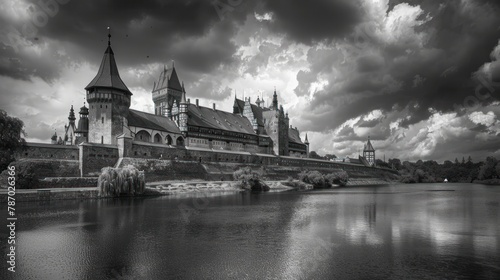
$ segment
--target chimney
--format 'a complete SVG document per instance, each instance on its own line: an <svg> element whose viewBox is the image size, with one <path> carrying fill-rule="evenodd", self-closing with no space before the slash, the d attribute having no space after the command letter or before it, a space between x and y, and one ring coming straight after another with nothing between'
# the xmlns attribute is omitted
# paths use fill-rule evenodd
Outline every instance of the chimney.
<svg viewBox="0 0 500 280"><path fill-rule="evenodd" d="M190 98L188 98L187 103L190 104Z"/></svg>
<svg viewBox="0 0 500 280"><path fill-rule="evenodd" d="M213 110L216 110L216 103L213 103Z"/></svg>
<svg viewBox="0 0 500 280"><path fill-rule="evenodd" d="M199 104L199 99L196 99L196 105L198 108Z"/></svg>

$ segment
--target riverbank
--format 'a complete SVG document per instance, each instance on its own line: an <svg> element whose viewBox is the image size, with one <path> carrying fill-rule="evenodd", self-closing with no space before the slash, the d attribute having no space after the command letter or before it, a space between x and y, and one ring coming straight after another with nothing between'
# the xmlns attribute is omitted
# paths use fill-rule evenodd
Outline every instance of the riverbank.
<svg viewBox="0 0 500 280"><path fill-rule="evenodd" d="M156 196L207 192L215 193L220 192L240 192L245 190L241 188L239 181L205 181L196 180L192 181L165 181L149 183L146 185L145 192L139 197ZM97 187L81 187L77 188L55 188L33 189L17 189L15 195L16 202L47 202L53 200L80 199L89 199L108 198L106 197L100 197L98 191ZM284 185L281 181L266 181L272 191L287 191L295 189L289 186ZM7 203L7 189L0 189L0 203Z"/></svg>

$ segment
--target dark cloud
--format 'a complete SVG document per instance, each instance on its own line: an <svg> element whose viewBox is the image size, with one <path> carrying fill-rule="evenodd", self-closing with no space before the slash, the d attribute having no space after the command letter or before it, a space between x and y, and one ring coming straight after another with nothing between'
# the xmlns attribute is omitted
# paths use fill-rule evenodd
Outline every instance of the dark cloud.
<svg viewBox="0 0 500 280"><path fill-rule="evenodd" d="M345 57L346 65L337 64L327 58L317 64L323 65L329 63L340 68L343 78L339 84L338 77L330 76L330 86L315 95L308 109L312 112L306 116L312 125L312 129L334 128L347 120L376 109L389 110L396 104L405 107L414 102L418 103L418 107L412 109L410 118L403 122L404 126L417 123L430 117L429 108L444 112L454 111L473 95L478 82L471 78L484 64L491 61L490 54L497 45L500 37L500 18L496 17L500 10L497 5L489 5L474 1L465 3L460 1L425 2L422 6L425 14L429 14L432 19L415 29L419 39L412 39L392 41L375 39L353 53L347 52ZM301 74L297 88L303 90L320 71L312 71L306 75ZM328 104L332 109L327 119L319 119L314 116L320 104ZM356 60L356 69L347 67L352 60ZM490 99L481 101L483 105L494 101ZM375 53L368 55L362 53L370 50ZM425 77L425 80L419 78L415 84L415 77ZM494 63L494 74L498 71ZM393 9L394 5L389 8L388 13ZM316 65L312 64L311 69L315 69ZM411 36L406 33L400 36Z"/></svg>
<svg viewBox="0 0 500 280"><path fill-rule="evenodd" d="M303 1L297 0L293 1L283 0L267 0L263 2L263 11L273 13L273 21L269 22L269 28L285 34L294 41L310 44L321 41L331 41L331 39L345 35L350 32L354 25L361 20L362 14L359 8L359 1L339 0L330 1L326 0L321 0Z"/></svg>

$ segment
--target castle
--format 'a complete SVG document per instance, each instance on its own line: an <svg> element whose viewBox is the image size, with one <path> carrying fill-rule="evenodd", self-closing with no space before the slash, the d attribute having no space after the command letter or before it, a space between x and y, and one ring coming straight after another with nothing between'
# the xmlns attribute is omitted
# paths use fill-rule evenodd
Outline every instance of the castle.
<svg viewBox="0 0 500 280"><path fill-rule="evenodd" d="M235 96L232 113L217 109L215 103L211 108L200 106L197 98L193 104L188 97L183 83L180 82L174 63L169 69L165 65L153 85L152 98L155 114L130 109L132 94L120 77L108 33L108 43L97 74L85 88L88 106L84 103L79 112L80 117L77 125L74 109L72 105L65 130L64 138L52 136L52 144L60 144L54 147L67 147L66 152L57 151L38 144L33 144L33 149L22 156L29 157L54 157L80 159L80 174L86 174L86 170L96 169L101 165L110 164L119 165L122 159L127 157L144 158L176 159L217 161L227 161L247 163L325 166L339 166L334 164L294 160L309 158L309 143L306 134L303 142L297 128L291 126L289 116L278 102L278 95L274 89L272 104L266 108L259 96L253 105L250 96L242 100ZM369 139L358 159L346 159L341 162L370 167L375 167L375 151Z"/></svg>
<svg viewBox="0 0 500 280"><path fill-rule="evenodd" d="M232 113L217 109L214 103L212 108L200 106L198 98L194 104L187 98L184 83L180 83L174 63L170 68L164 67L157 81L153 83L152 97L156 114L130 109L132 94L120 77L110 40L112 35L108 34L108 43L97 74L85 88L88 108L84 105L80 110L80 119L77 126L74 110L72 105L68 118L69 122L65 129L64 139L54 134L51 139L53 144L76 145L84 142L100 144L117 145L117 137L121 135L131 137L133 141L154 143L180 147L188 146L216 150L222 150L268 154L306 158L309 152L309 145L307 137L302 141L299 130L290 125L288 115L278 103L278 95L274 90L272 106L262 107L263 102L258 97L254 105L249 97L242 100L235 97Z"/></svg>

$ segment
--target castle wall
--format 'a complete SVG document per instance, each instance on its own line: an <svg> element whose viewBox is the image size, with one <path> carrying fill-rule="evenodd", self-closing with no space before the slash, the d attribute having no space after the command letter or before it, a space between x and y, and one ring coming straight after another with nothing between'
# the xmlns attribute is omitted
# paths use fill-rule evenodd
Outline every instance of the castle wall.
<svg viewBox="0 0 500 280"><path fill-rule="evenodd" d="M17 159L25 158L42 159L57 159L74 160L78 160L79 156L78 149L76 146L56 145L52 144L36 143L26 143L25 149L16 152L15 157Z"/></svg>
<svg viewBox="0 0 500 280"><path fill-rule="evenodd" d="M79 160L80 164L80 172L81 176L98 176L98 175L103 167L113 167L117 163L119 156L118 151L118 147L116 146L97 144L87 143L83 143L79 145L79 149L80 156Z"/></svg>

